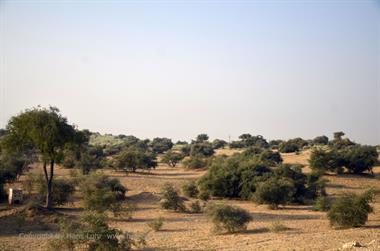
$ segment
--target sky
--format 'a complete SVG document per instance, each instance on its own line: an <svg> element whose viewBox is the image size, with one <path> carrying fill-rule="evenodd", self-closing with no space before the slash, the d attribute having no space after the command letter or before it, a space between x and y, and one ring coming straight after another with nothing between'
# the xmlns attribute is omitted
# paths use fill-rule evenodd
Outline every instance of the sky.
<svg viewBox="0 0 380 251"><path fill-rule="evenodd" d="M80 128L102 133L134 135L143 138L164 137L187 140L205 132L212 138L235 139L242 133L261 135L269 139L310 138L320 135L332 136L334 131L343 131L356 142L366 144L380 144L380 2L362 0L352 1L210 1L64 1L0 1L0 128L5 127L10 117L25 109L38 106L57 106L69 121Z"/></svg>

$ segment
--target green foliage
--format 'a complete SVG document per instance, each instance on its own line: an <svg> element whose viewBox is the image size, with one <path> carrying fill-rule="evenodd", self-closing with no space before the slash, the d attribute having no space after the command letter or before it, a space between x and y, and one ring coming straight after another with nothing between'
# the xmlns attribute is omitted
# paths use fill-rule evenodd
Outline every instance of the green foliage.
<svg viewBox="0 0 380 251"><path fill-rule="evenodd" d="M41 155L43 162L43 167L45 172L47 188L46 207L50 209L52 205L52 193L51 195L54 172L54 166L55 162L60 160L63 151L66 145L71 143L82 144L85 139L82 133L75 130L74 126L68 124L67 119L60 114L57 108L51 107L48 109L37 107L23 112L11 118L8 123L6 128L7 132L2 141L2 149L8 153L26 153L30 155L31 152L37 152ZM48 162L50 165L50 172L46 172Z"/></svg>
<svg viewBox="0 0 380 251"><path fill-rule="evenodd" d="M66 179L55 179L55 180L52 187L52 201L53 205L62 205L70 201L70 199L73 194L75 190L75 186L74 186L73 182L70 181ZM27 179L30 186L29 189L33 189L35 186L37 189L38 195L40 195L41 200L45 197L42 195L46 194L47 190L47 186L44 178L41 174L39 175L33 175L29 174Z"/></svg>
<svg viewBox="0 0 380 251"><path fill-rule="evenodd" d="M159 217L155 219L154 219L151 221L147 223L147 226L153 230L156 231L162 230L161 229L163 226L164 222L164 218L163 217Z"/></svg>
<svg viewBox="0 0 380 251"><path fill-rule="evenodd" d="M197 136L195 141L199 143L201 143L207 141L208 141L209 137L207 134L200 134Z"/></svg>
<svg viewBox="0 0 380 251"><path fill-rule="evenodd" d="M233 206L221 204L210 204L206 209L207 215L213 223L215 232L220 232L224 230L228 232L228 233L232 233L240 231L246 229L248 224L252 219L252 217L249 212L241 208Z"/></svg>
<svg viewBox="0 0 380 251"><path fill-rule="evenodd" d="M260 189L255 196L259 202L277 205L283 203L303 203L316 197L323 192L324 187L324 183L320 180L320 176L313 174L306 175L302 173L301 167L297 165L282 165L272 168L268 168L268 162L259 158L262 152L259 151L258 154L248 154L245 152L228 157L218 157L213 160L208 171L199 181L199 186L201 191L209 191L212 196L220 197L250 199L255 193L259 185ZM272 185L280 186L279 190L272 189Z"/></svg>
<svg viewBox="0 0 380 251"><path fill-rule="evenodd" d="M247 160L238 155L236 155L228 158L222 157L217 157L211 164L207 173L199 180L200 190L203 191L209 191L212 196L234 198L239 197L248 199L251 195L251 193L255 191L255 183L265 175L271 173L270 169L254 161Z"/></svg>
<svg viewBox="0 0 380 251"><path fill-rule="evenodd" d="M29 163L29 161L24 157L18 154L2 154L4 155L0 155L0 201L4 200L6 197L6 192L5 192L3 187L5 183L12 182L16 180L27 167Z"/></svg>
<svg viewBox="0 0 380 251"><path fill-rule="evenodd" d="M213 155L214 154L214 150L212 144L208 142L198 142L191 145L190 154L190 156L200 156L209 157Z"/></svg>
<svg viewBox="0 0 380 251"><path fill-rule="evenodd" d="M329 150L325 150L317 148L312 151L309 161L310 165L312 169L317 170L326 171L324 170L333 171L339 173L343 173L343 167L347 168L348 172L352 173L357 174L367 171L372 172L373 166L377 163L378 157L378 153L375 147L371 146L361 145L357 144L355 145L349 146L341 148L332 148Z"/></svg>
<svg viewBox="0 0 380 251"><path fill-rule="evenodd" d="M202 190L204 191L200 191L198 195L198 199L202 200L203 201L208 201L210 199L210 195L209 191Z"/></svg>
<svg viewBox="0 0 380 251"><path fill-rule="evenodd" d="M191 213L201 213L202 211L201 205L200 204L198 200L196 201L191 203L190 208Z"/></svg>
<svg viewBox="0 0 380 251"><path fill-rule="evenodd" d="M107 176L100 173L91 173L89 176L83 177L80 183L80 190L83 195L84 205L86 209L101 212L114 208L118 203L121 200L125 199L125 194L127 190L123 185L121 185L118 179L111 179Z"/></svg>
<svg viewBox="0 0 380 251"><path fill-rule="evenodd" d="M119 169L123 170L127 172L130 171L135 172L138 168L145 169L149 169L154 168L157 166L156 157L153 153L147 152L135 147L132 147L125 150L118 155L116 157L116 168Z"/></svg>
<svg viewBox="0 0 380 251"><path fill-rule="evenodd" d="M185 196L193 198L196 198L199 193L199 191L195 182L194 181L190 181L182 186L182 191Z"/></svg>
<svg viewBox="0 0 380 251"><path fill-rule="evenodd" d="M327 136L323 135L322 136L318 136L313 139L313 144L316 145L327 145L329 142L329 138Z"/></svg>
<svg viewBox="0 0 380 251"><path fill-rule="evenodd" d="M329 198L325 196L321 196L316 199L314 206L314 210L317 211L321 211L326 212L330 210L332 202Z"/></svg>
<svg viewBox="0 0 380 251"><path fill-rule="evenodd" d="M279 146L279 148L278 148L280 152L285 153L297 152L301 150L304 147L308 145L308 143L307 141L302 139L303 138L294 138L296 139L291 139L287 141L283 141Z"/></svg>
<svg viewBox="0 0 380 251"><path fill-rule="evenodd" d="M152 146L152 151L155 153L160 154L171 149L173 147L173 143L172 143L171 139L165 138L154 138L150 144L151 148Z"/></svg>
<svg viewBox="0 0 380 251"><path fill-rule="evenodd" d="M373 191L370 190L360 195L357 195L353 193L346 193L342 196L337 199L332 205L327 215L329 219L332 226L345 227L343 228L352 227L357 227L365 225L365 224L368 219L368 214L372 212L373 210L369 203L373 200L374 195Z"/></svg>
<svg viewBox="0 0 380 251"><path fill-rule="evenodd" d="M342 168L345 162L342 156L338 151L334 150L325 150L321 148L317 148L313 150L312 150L309 161L310 167L314 170L331 171L339 173L343 172Z"/></svg>
<svg viewBox="0 0 380 251"><path fill-rule="evenodd" d="M49 250L67 250L104 251L123 251L132 250L132 246L138 246L142 242L138 239L134 239L130 233L123 233L120 230L109 227L106 216L96 212L86 212L82 217L81 221L68 220L66 219L61 220L59 237L50 240L48 244Z"/></svg>
<svg viewBox="0 0 380 251"><path fill-rule="evenodd" d="M233 148L239 148L252 147L267 148L270 146L269 145L265 138L262 136L261 135L253 136L250 134L246 133L239 136L240 141L234 141L230 143L230 147Z"/></svg>
<svg viewBox="0 0 380 251"><path fill-rule="evenodd" d="M273 149L278 149L279 145L284 141L282 140L273 140L269 141L269 146Z"/></svg>
<svg viewBox="0 0 380 251"><path fill-rule="evenodd" d="M219 149L225 147L227 144L227 142L223 140L219 139L214 139L216 140L212 141L212 145L213 149Z"/></svg>
<svg viewBox="0 0 380 251"><path fill-rule="evenodd" d="M358 174L363 172L366 171L373 173L372 170L373 166L377 163L378 157L378 153L376 149L377 148L373 146L359 145L356 145L348 147L347 148L343 150L343 157L345 161L345 165L349 172L351 173Z"/></svg>
<svg viewBox="0 0 380 251"><path fill-rule="evenodd" d="M208 163L208 160L202 155L194 155L196 156L191 156L183 161L183 165L187 168L192 169L204 168L207 167Z"/></svg>
<svg viewBox="0 0 380 251"><path fill-rule="evenodd" d="M184 155L180 153L176 152L172 150L168 150L162 157L162 162L165 163L174 168L177 164L179 162L184 158Z"/></svg>
<svg viewBox="0 0 380 251"><path fill-rule="evenodd" d="M264 182L258 183L256 189L255 193L253 194L253 198L256 202L264 204L269 204L272 209L277 209L279 204L285 204L289 202L292 198L294 194L294 184L290 179L286 178L271 177Z"/></svg>
<svg viewBox="0 0 380 251"><path fill-rule="evenodd" d="M160 202L162 208L166 209L170 209L176 211L180 211L182 212L186 210L184 203L181 197L180 197L178 193L172 185L167 183L168 184L165 184L162 190L162 199Z"/></svg>

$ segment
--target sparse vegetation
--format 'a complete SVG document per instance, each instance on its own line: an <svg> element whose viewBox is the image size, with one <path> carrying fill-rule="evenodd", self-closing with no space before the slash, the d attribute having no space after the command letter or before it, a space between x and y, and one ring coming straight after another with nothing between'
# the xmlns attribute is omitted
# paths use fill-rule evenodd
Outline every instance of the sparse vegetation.
<svg viewBox="0 0 380 251"><path fill-rule="evenodd" d="M162 194L161 207L165 209L169 209L182 212L186 210L183 200L179 195L178 193L172 185L167 183L168 184L165 184L162 190Z"/></svg>
<svg viewBox="0 0 380 251"><path fill-rule="evenodd" d="M368 214L374 211L370 204L374 197L374 191L369 190L362 194L358 195L353 193L345 193L334 202L329 210L327 215L329 219L332 226L336 226L345 228L350 227L359 227L365 225L368 219Z"/></svg>
<svg viewBox="0 0 380 251"><path fill-rule="evenodd" d="M148 227L155 231L160 231L163 226L164 222L164 218L163 217L159 217L155 219L154 219L148 223L147 222Z"/></svg>
<svg viewBox="0 0 380 251"><path fill-rule="evenodd" d="M199 193L199 191L195 182L194 181L190 181L182 186L182 191L185 196L193 198L196 198Z"/></svg>
<svg viewBox="0 0 380 251"><path fill-rule="evenodd" d="M239 207L222 204L210 204L206 209L206 213L214 225L214 232L219 233L225 231L229 233L232 233L244 230L247 228L248 223L252 220L252 216L245 210Z"/></svg>

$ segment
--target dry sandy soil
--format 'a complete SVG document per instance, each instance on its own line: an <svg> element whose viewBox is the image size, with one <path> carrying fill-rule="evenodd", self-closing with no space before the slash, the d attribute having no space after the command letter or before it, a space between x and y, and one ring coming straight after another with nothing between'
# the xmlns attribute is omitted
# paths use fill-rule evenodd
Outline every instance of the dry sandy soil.
<svg viewBox="0 0 380 251"><path fill-rule="evenodd" d="M226 204L237 205L250 211L254 219L249 225L247 231L241 233L229 235L225 234L219 235L212 233L212 225L203 214L188 214L168 212L159 208L160 190L164 183L169 182L180 188L182 184L189 180L196 179L203 175L205 171L186 170L180 167L172 168L162 165L155 170L145 174L131 174L127 176L123 173L107 171L109 175L119 178L124 185L128 187L128 200L137 203L138 208L131 220L123 219L111 219L110 224L122 230L137 233L144 233L148 231L147 222L159 216L166 218L162 231L148 233L146 250L338 250L345 243L352 241L357 241L364 245L374 241L375 243L366 248L361 248L357 250L380 250L380 199L373 204L375 211L370 217L365 227L341 230L334 229L330 227L325 213L313 211L311 206L300 206L290 205L278 210L269 210L265 205L258 205L248 201L226 200ZM0 251L5 245L11 250L45 250L46 243L48 238L44 237L25 238L14 232L7 232L7 224L15 224L9 221L2 220L12 211L3 203L0 207ZM327 191L329 195L336 195L345 191L361 192L368 187L375 187L380 189L380 180L366 176L340 175L329 175L325 178L329 180ZM296 163L307 164L309 152L304 152L298 155L292 154L283 154L284 163ZM72 203L58 210L65 214L79 214L82 210L79 201ZM277 220L281 221L289 230L277 233L270 231L271 224ZM62 176L68 176L70 171L58 168L57 175ZM42 227L38 231L33 229L33 233L55 233ZM217 154L231 154L231 150L222 150ZM375 167L375 173L380 176L380 167ZM18 231L25 234L25 228ZM309 170L306 165L305 171Z"/></svg>

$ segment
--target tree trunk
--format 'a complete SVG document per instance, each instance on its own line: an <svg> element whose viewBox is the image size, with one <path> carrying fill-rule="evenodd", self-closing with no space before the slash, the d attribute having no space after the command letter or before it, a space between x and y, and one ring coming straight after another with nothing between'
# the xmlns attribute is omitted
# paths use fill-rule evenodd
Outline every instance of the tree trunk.
<svg viewBox="0 0 380 251"><path fill-rule="evenodd" d="M46 182L47 186L46 201L45 207L50 210L52 209L52 184L54 172L54 160L50 160L50 177L48 174L47 169L47 165L46 161L44 161L43 166L45 177Z"/></svg>

